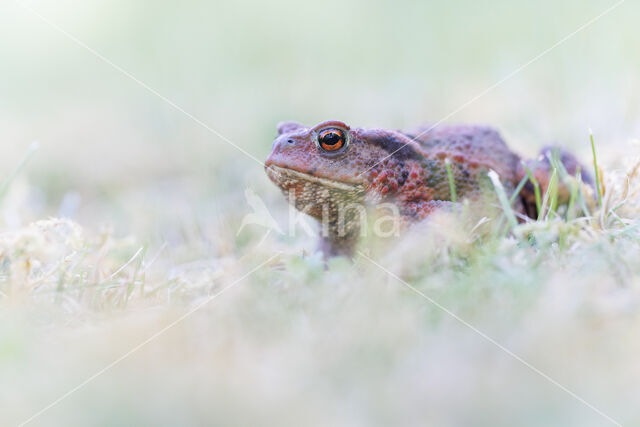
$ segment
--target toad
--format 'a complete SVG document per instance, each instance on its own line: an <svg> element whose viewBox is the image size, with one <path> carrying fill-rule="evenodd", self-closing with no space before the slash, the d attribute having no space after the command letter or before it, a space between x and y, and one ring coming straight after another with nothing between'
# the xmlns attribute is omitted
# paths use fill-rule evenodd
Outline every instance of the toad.
<svg viewBox="0 0 640 427"><path fill-rule="evenodd" d="M512 208L523 217L537 218L534 187L529 179L523 187L528 170L539 183L542 195L546 191L553 170L550 153L554 150L558 160L569 175L573 176L580 167L584 183L593 187L593 181L572 154L557 148L545 147L537 160L522 161L520 157L509 149L498 132L491 127L475 125L451 125L425 126L407 131L380 129L353 128L340 121L327 121L310 128L295 122L283 122L278 125L276 138L265 164L266 173L297 209L321 221L324 228L319 246L326 257L342 255L352 256L361 230L362 215L355 209L343 209L347 206L370 204L393 203L404 222L410 223L422 220L437 210L450 209L463 199L476 200L488 189L494 191L487 173L495 171L508 196L521 187ZM571 190L562 182L558 184L558 204L567 204Z"/></svg>

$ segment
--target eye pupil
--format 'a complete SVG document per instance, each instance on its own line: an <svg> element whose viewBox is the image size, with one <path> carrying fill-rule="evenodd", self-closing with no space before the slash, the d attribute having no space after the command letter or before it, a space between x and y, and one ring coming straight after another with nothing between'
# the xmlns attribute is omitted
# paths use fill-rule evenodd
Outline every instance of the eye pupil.
<svg viewBox="0 0 640 427"><path fill-rule="evenodd" d="M346 141L345 135L343 131L338 129L327 129L319 133L318 140L320 147L326 151L336 151L340 149L345 145Z"/></svg>
<svg viewBox="0 0 640 427"><path fill-rule="evenodd" d="M340 142L341 137L335 132L331 132L323 136L323 143L327 144L328 145L334 145Z"/></svg>

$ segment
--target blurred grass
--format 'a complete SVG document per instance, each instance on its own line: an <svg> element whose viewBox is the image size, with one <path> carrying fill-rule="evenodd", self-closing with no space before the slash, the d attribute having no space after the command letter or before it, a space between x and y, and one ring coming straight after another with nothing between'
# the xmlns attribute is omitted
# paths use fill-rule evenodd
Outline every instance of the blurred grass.
<svg viewBox="0 0 640 427"><path fill-rule="evenodd" d="M0 179L10 175L35 139L42 147L12 183L2 202L0 225L0 426L20 422L280 249L286 254L35 421L33 425L209 425L213 424L344 425L607 425L606 421L360 259L353 265L338 259L325 271L309 237L264 237L263 230L250 227L235 235L247 207L243 192L248 186L261 196L276 218L284 218L287 208L278 190L265 178L262 168L12 2L0 4ZM408 127L439 120L610 6L614 2L409 1L290 2L67 0L54 3L40 0L29 3L44 15L259 158L267 156L278 121L292 119L311 124L334 117L355 126ZM625 425L637 424L638 367L636 362L639 294L637 173L619 171L639 153L627 142L640 134L638 2L628 2L451 118L453 122L480 122L498 127L514 150L531 157L549 140L573 149L586 163L591 157L588 128L596 134L598 160L607 180L601 209L588 219L555 214L512 228L502 218L473 227L443 216L394 244L364 243L381 263ZM29 225L48 216L65 216L76 223L55 220Z"/></svg>

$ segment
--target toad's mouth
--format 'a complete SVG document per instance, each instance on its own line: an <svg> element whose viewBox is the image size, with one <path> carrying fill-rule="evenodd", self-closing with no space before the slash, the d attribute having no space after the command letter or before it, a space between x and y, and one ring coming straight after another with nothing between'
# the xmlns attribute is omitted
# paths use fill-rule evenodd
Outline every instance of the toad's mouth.
<svg viewBox="0 0 640 427"><path fill-rule="evenodd" d="M347 183L315 176L287 168L271 165L265 168L267 174L272 181L282 188L291 186L296 183L305 182L313 184L330 189L346 192L363 192L364 188L362 184L351 183Z"/></svg>

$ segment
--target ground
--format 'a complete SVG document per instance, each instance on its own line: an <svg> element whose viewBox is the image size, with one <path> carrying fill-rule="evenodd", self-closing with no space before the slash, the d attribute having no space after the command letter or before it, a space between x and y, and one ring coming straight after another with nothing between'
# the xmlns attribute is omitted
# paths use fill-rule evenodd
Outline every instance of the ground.
<svg viewBox="0 0 640 427"><path fill-rule="evenodd" d="M640 370L637 363L640 292L639 177L634 169L640 149L631 141L640 134L637 24L640 6L628 1L529 64L536 57L616 3L608 1L517 4L510 2L332 2L305 4L283 1L238 6L235 2L137 2L92 0L80 3L68 0L61 3L31 2L35 11L154 90L154 94L15 2L0 5L0 95L0 425L280 425L295 425L594 426L639 424ZM266 158L278 120L297 120L311 124L337 118L355 126L408 127L439 120L482 123L498 127L511 147L527 158L554 140L572 150L593 170L589 128L593 133L605 190L603 200L577 219L551 209L536 222L515 225L503 205L489 222L470 222L455 215L439 215L399 238L383 242L369 235L353 263L337 258L325 268L303 226L289 236L286 202L265 175L261 165L206 128L203 123L257 159ZM256 195L285 233L241 220L254 211L249 194Z"/></svg>

